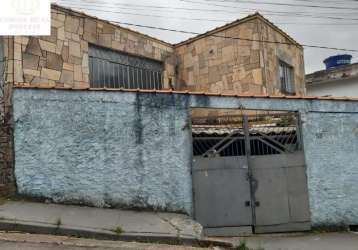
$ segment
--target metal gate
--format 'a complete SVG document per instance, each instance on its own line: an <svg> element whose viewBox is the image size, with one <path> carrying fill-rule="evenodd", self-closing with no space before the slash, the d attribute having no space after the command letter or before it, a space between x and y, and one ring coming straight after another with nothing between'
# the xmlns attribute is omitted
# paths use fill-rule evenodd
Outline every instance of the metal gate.
<svg viewBox="0 0 358 250"><path fill-rule="evenodd" d="M204 125L196 124L194 119L193 130L194 157L193 168L193 183L195 218L203 225L206 235L219 236L233 236L245 233L255 233L301 231L310 230L310 220L306 174L304 156L301 141L298 113L276 113L269 115L244 115L230 118L229 126L222 126L222 120L212 119Z"/></svg>

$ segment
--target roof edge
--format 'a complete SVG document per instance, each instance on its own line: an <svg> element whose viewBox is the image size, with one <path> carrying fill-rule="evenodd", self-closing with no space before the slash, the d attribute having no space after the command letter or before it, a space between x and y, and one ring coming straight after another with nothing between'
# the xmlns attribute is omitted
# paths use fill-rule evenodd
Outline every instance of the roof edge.
<svg viewBox="0 0 358 250"><path fill-rule="evenodd" d="M51 3L51 11L52 9L52 8L60 10L60 11L69 12L69 14L73 13L79 15L89 18L90 18L109 24L119 28L127 31L144 37L154 41L170 47L174 48L174 45L170 43L149 35L144 34L138 31L133 30L129 28L123 27L108 20L103 19L86 13L82 11L71 9L73 8L63 6L55 3Z"/></svg>
<svg viewBox="0 0 358 250"><path fill-rule="evenodd" d="M174 47L177 48L181 46L189 44L193 42L209 36L214 34L220 32L224 31L238 25L248 22L252 20L258 19L262 21L278 32L286 38L295 45L301 48L303 48L301 44L300 44L285 32L273 23L271 22L258 12L240 19L238 19L232 22L219 27L215 28L204 33L193 37L178 43L174 44Z"/></svg>

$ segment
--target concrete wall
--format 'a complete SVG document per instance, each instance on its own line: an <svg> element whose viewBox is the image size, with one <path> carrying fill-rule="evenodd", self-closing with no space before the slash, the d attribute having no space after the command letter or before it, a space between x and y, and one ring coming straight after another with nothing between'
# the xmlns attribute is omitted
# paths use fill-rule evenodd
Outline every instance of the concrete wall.
<svg viewBox="0 0 358 250"><path fill-rule="evenodd" d="M246 18L240 22L216 30L212 36L208 35L204 36L176 45L175 51L178 57L178 65L177 88L208 92L225 93L271 94L270 95L280 94L281 90L279 75L279 60L284 61L294 67L296 91L298 95L304 95L305 93L303 49L299 46L279 44L272 44L262 43L250 40L266 40L287 43L293 42L280 32L259 15ZM239 37L248 40L228 39L224 37Z"/></svg>
<svg viewBox="0 0 358 250"><path fill-rule="evenodd" d="M129 93L125 94L97 92L35 91L16 90L14 94L14 117L16 125L15 144L16 165L15 172L19 194L52 199L56 202L87 204L102 207L109 206L154 209L191 213L192 205L191 176L190 170L191 162L191 133L187 124L189 113L185 99L172 96L143 96Z"/></svg>
<svg viewBox="0 0 358 250"><path fill-rule="evenodd" d="M14 82L19 85L36 86L49 86L64 87L89 88L89 68L88 47L89 43L118 51L157 60L164 63L163 81L164 86L168 88L170 79L175 77L175 59L173 46L159 40L128 29L119 27L108 22L91 17L78 12L74 12L56 5L52 5L51 36L33 37L25 37L17 36L14 40Z"/></svg>
<svg viewBox="0 0 358 250"><path fill-rule="evenodd" d="M83 202L102 206L106 204L125 206L153 207L175 211L191 212L191 177L190 173L192 149L188 124L189 107L210 108L293 110L300 112L303 123L302 127L307 169L312 225L358 224L358 136L358 102L348 101L221 97L217 96L110 92L16 89L14 96L16 172L17 182L20 194L53 198L57 201Z"/></svg>
<svg viewBox="0 0 358 250"><path fill-rule="evenodd" d="M307 94L311 96L345 96L358 97L358 76L355 77L346 79L329 80L328 82L322 82L315 84L307 84Z"/></svg>

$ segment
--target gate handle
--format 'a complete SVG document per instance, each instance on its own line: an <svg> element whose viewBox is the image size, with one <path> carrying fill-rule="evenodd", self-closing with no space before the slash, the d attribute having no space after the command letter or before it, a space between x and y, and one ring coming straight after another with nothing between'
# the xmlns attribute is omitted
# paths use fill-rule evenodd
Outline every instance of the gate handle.
<svg viewBox="0 0 358 250"><path fill-rule="evenodd" d="M249 201L245 201L245 205L246 207L250 207L251 206L251 202Z"/></svg>
<svg viewBox="0 0 358 250"><path fill-rule="evenodd" d="M260 202L258 201L255 202L255 207L259 207L260 206Z"/></svg>

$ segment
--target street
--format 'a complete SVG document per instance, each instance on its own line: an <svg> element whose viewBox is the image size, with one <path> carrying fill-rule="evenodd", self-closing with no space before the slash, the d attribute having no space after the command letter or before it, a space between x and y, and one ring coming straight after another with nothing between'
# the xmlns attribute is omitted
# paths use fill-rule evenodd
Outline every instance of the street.
<svg viewBox="0 0 358 250"><path fill-rule="evenodd" d="M155 244L143 243L129 242L111 241L87 239L74 238L61 236L39 235L16 233L10 233L0 232L0 249L3 250L84 250L88 249L95 250L162 250L198 250L204 248L199 248L184 246L174 246L162 244Z"/></svg>

